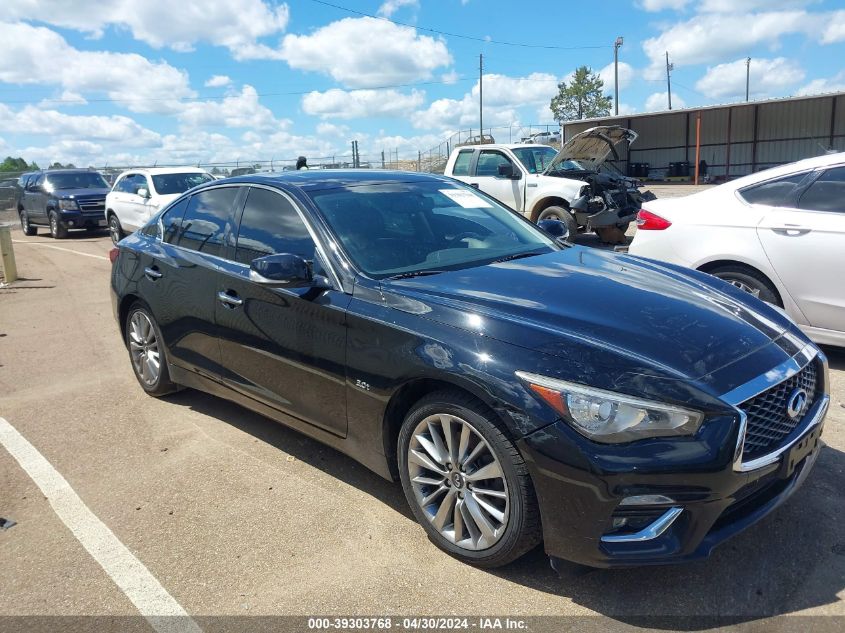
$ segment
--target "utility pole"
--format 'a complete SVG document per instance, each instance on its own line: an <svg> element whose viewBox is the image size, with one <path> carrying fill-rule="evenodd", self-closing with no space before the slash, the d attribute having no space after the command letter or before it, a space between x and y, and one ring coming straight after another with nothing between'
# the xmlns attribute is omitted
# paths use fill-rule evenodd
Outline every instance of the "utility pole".
<svg viewBox="0 0 845 633"><path fill-rule="evenodd" d="M669 62L669 58L668 51L666 51L666 67L667 85L668 107L669 110L672 110L671 97L671 90L670 71L673 70L674 66L673 64Z"/></svg>
<svg viewBox="0 0 845 633"><path fill-rule="evenodd" d="M747 56L746 63L747 70L746 73L746 102L750 101L749 100L750 88L750 68L751 58Z"/></svg>
<svg viewBox="0 0 845 633"><path fill-rule="evenodd" d="M618 116L619 112L619 91L618 68L618 50L623 44L623 37L620 36L616 38L614 45L614 77L615 99L615 105L614 114Z"/></svg>
<svg viewBox="0 0 845 633"><path fill-rule="evenodd" d="M479 111L480 133L481 137L483 137L483 54L479 54Z"/></svg>

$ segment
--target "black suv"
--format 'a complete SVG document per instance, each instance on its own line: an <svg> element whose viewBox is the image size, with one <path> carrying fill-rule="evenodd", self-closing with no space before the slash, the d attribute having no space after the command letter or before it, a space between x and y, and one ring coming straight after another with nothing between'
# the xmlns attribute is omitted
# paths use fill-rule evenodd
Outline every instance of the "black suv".
<svg viewBox="0 0 845 633"><path fill-rule="evenodd" d="M105 198L110 189L103 177L97 171L82 169L40 171L32 173L22 183L24 187L18 205L21 227L25 234L31 236L37 234L37 226L49 226L51 237L59 239L66 237L68 229L82 229L95 230L107 226L104 215L105 205Z"/></svg>

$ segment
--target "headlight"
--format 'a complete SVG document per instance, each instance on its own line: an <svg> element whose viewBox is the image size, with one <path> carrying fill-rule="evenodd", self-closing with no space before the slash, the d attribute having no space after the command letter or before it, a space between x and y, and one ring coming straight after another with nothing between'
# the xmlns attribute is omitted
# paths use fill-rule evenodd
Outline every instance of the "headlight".
<svg viewBox="0 0 845 633"><path fill-rule="evenodd" d="M63 210L77 210L78 206L76 200L72 199L63 199L59 201L59 208Z"/></svg>
<svg viewBox="0 0 845 633"><path fill-rule="evenodd" d="M602 390L539 375L519 371L515 374L543 401L563 416L577 431L595 441L609 443L626 442L649 437L691 435L695 433L704 417L701 413L666 404L641 399L623 394Z"/></svg>

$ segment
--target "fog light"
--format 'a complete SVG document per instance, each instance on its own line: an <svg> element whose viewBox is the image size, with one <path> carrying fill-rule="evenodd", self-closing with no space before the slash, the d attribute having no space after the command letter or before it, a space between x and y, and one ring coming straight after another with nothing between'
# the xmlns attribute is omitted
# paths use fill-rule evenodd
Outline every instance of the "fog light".
<svg viewBox="0 0 845 633"><path fill-rule="evenodd" d="M74 227L76 225L75 221L71 220L70 222L69 220L69 226Z"/></svg>
<svg viewBox="0 0 845 633"><path fill-rule="evenodd" d="M627 497L622 500L619 505L622 506L634 506L657 505L670 504L674 503L674 500L664 495L656 494L650 495L636 495Z"/></svg>

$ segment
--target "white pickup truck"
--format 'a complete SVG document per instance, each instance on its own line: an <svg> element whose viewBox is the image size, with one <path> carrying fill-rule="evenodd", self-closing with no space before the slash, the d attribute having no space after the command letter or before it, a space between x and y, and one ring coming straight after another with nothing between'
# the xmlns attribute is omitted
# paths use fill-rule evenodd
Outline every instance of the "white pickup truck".
<svg viewBox="0 0 845 633"><path fill-rule="evenodd" d="M643 201L655 199L649 191L641 192L637 181L624 175L605 160L611 155L618 161L616 146L623 141L631 143L638 137L634 131L618 126L598 126L576 135L564 144L559 152L550 146L534 144L490 144L458 147L450 155L444 174L462 181L492 196L535 222L548 219L559 219L568 225L570 235L574 237L578 230L595 230L603 240L610 241L623 233L638 212Z"/></svg>

